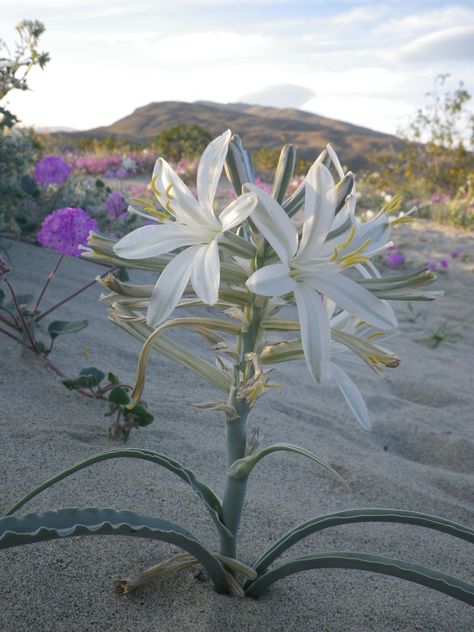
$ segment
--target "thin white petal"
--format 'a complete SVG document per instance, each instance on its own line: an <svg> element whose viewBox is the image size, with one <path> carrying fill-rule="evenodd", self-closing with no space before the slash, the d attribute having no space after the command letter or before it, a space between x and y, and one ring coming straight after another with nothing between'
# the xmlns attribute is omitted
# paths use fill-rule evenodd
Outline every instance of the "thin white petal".
<svg viewBox="0 0 474 632"><path fill-rule="evenodd" d="M311 168L306 179L305 194L304 220L299 255L303 258L310 258L318 255L318 250L325 240L334 220L337 197L334 181L328 169L322 164L315 162Z"/></svg>
<svg viewBox="0 0 474 632"><path fill-rule="evenodd" d="M190 190L179 177L164 159L160 158L155 163L152 182L158 199L162 206L172 213L178 221L190 226L199 225L206 225L209 223L206 215L199 206L198 202Z"/></svg>
<svg viewBox="0 0 474 632"><path fill-rule="evenodd" d="M334 149L331 145L332 144L327 144L326 149L327 147L328 154L337 172L340 179L344 179L344 172L341 165L337 155Z"/></svg>
<svg viewBox="0 0 474 632"><path fill-rule="evenodd" d="M246 283L247 286L253 293L265 296L281 296L289 293L293 291L297 285L295 281L290 277L288 265L282 263L267 265L253 273Z"/></svg>
<svg viewBox="0 0 474 632"><path fill-rule="evenodd" d="M257 205L258 199L254 194L243 194L233 201L220 213L219 218L223 231L228 231L242 223L253 211Z"/></svg>
<svg viewBox="0 0 474 632"><path fill-rule="evenodd" d="M339 367L333 364L331 366L331 374L337 384L350 408L360 425L367 431L372 430L367 407L357 387L345 372Z"/></svg>
<svg viewBox="0 0 474 632"><path fill-rule="evenodd" d="M223 168L231 136L231 130L227 131L212 141L206 148L203 153L199 163L197 175L197 183L198 199L203 210L210 216L214 217L213 205L216 191Z"/></svg>
<svg viewBox="0 0 474 632"><path fill-rule="evenodd" d="M220 265L218 245L215 239L210 244L200 247L195 254L191 278L191 282L196 293L202 301L210 305L216 304L218 297L218 293L220 282Z"/></svg>
<svg viewBox="0 0 474 632"><path fill-rule="evenodd" d="M118 241L113 247L114 253L120 257L127 259L143 259L156 256L173 251L177 248L194 244L200 243L199 237L189 228L177 222L172 222L165 224L143 226L131 232Z"/></svg>
<svg viewBox="0 0 474 632"><path fill-rule="evenodd" d="M245 190L256 194L259 202L252 215L252 220L258 229L273 248L281 260L286 263L293 257L296 252L298 244L298 237L296 228L282 207L271 196L256 185L248 183L245 186Z"/></svg>
<svg viewBox="0 0 474 632"><path fill-rule="evenodd" d="M147 312L147 323L149 326L156 327L164 321L173 311L180 299L190 278L193 264L194 258L199 246L193 246L184 250L171 260L169 264L163 270L151 294L151 298Z"/></svg>
<svg viewBox="0 0 474 632"><path fill-rule="evenodd" d="M341 272L323 277L314 277L311 281L310 285L337 303L337 305L364 321L382 329L393 328L397 326L397 322L393 311L386 303L375 296L368 290L356 282L345 276Z"/></svg>
<svg viewBox="0 0 474 632"><path fill-rule="evenodd" d="M300 325L302 345L307 365L311 374L317 382L326 381L330 375L330 359L331 343L329 321L322 298L315 290L303 283L297 283L294 293L297 306Z"/></svg>

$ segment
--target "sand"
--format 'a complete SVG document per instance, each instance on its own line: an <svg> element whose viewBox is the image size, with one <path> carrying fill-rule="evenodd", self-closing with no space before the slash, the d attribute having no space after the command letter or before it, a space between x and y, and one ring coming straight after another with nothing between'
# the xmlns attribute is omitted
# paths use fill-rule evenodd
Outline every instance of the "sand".
<svg viewBox="0 0 474 632"><path fill-rule="evenodd" d="M414 320L403 303L396 306L401 328L389 345L402 358L400 368L388 370L383 380L365 368L347 368L363 393L372 415L373 431L367 434L356 424L336 387L316 388L301 361L276 367L273 380L287 384L261 397L252 413L251 425L260 427L265 443L289 442L305 446L326 460L350 482L350 492L313 463L295 455L273 455L262 461L251 475L240 535L240 558L249 563L285 531L310 517L348 508L367 507L403 508L444 516L472 527L474 522L473 339L474 246L471 235L424 221L399 230L397 241L411 266L447 256L461 245L467 260L454 259L437 284L447 295L435 303L412 304L422 314ZM260 600L232 598L216 594L210 583L197 580L192 570L153 583L125 597L114 593L112 579L141 570L169 556L173 548L162 543L107 536L48 542L0 552L0 629L6 632L117 631L123 632L180 631L401 631L412 630L469 632L474 629L474 609L452 598L406 581L358 571L324 570L305 573L280 581ZM0 511L4 510L33 486L63 468L94 453L118 446L108 436L103 404L67 391L54 373L9 338L0 337L0 440L2 445ZM152 359L144 397L157 419L152 426L132 433L128 445L164 452L183 463L220 493L224 470L224 422L219 414L195 409L188 404L211 399L216 393L195 375L155 354ZM194 493L177 478L149 463L122 460L100 464L79 473L37 497L23 511L69 506L108 506L159 515L184 525L212 549L218 544L213 524ZM368 524L340 527L313 537L295 547L294 555L327 550L369 551L423 563L473 583L473 546L441 534L412 526ZM59 338L52 359L67 375L75 376L81 367L92 366L116 372L124 382L132 382L140 344L106 321L104 306L98 303L99 287L95 286L56 313L55 318L89 318L90 326L79 335ZM10 247L13 269L10 278L21 293L39 286L58 256L53 252L17 242ZM68 258L45 296L45 308L104 269L88 262ZM454 336L432 349L419 340L445 320ZM179 333L180 342L203 349L203 344L191 333Z"/></svg>

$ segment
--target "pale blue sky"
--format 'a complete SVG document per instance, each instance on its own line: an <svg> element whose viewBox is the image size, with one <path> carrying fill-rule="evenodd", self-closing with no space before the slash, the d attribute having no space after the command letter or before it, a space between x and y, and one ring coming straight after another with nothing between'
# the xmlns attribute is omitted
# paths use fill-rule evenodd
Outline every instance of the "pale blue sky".
<svg viewBox="0 0 474 632"><path fill-rule="evenodd" d="M451 72L451 88L461 79L474 93L474 1L448 2L430 0L378 2L342 0L338 1L256 0L250 2L230 0L16 0L3 7L0 37L12 44L15 24L24 18L42 20L47 28L41 48L50 52L52 60L44 71L35 70L30 81L32 92L18 93L10 98L10 106L28 124L43 126L67 126L82 129L109 124L148 102L166 100L234 102L242 98L266 105L291 106L387 132L395 132L423 101L423 94L431 89L435 75Z"/></svg>

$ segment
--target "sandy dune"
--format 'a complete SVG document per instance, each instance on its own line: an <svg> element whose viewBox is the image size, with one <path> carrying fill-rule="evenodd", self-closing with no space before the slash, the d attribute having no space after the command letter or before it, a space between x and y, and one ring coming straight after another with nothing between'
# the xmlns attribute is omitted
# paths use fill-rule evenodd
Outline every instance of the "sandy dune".
<svg viewBox="0 0 474 632"><path fill-rule="evenodd" d="M412 304L419 315L414 322L404 303L396 306L401 329L390 345L402 359L399 369L387 370L385 380L358 366L349 371L362 390L372 415L373 431L367 434L356 424L336 388L315 388L302 362L276 367L274 381L286 383L285 389L275 389L257 402L250 424L259 426L267 444L284 441L302 445L324 458L350 482L350 492L316 465L295 455L271 456L257 466L251 478L241 531L240 558L249 563L286 530L310 517L346 508L371 507L405 508L447 517L472 527L474 522L474 380L473 346L474 244L469 234L419 221L399 232L397 242L411 265L446 257L461 246L468 260L454 259L437 284L447 295L435 303ZM143 569L169 556L171 546L125 538L99 537L50 542L1 552L0 629L6 632L127 631L343 631L422 631L469 632L474 629L474 609L449 597L411 583L360 571L314 571L285 579L258 601L217 596L209 583L196 580L192 570L152 584L125 597L113 591L112 578ZM0 337L0 440L2 445L0 511L5 509L34 485L86 456L112 447L102 404L66 391L56 376L10 339ZM209 400L215 393L193 374L156 355L152 359L145 397L157 421L145 430L133 432L128 445L165 452L196 472L200 478L220 491L224 472L224 422L218 414L195 410L188 403ZM186 526L211 548L217 539L212 522L192 491L166 471L147 463L120 460L94 466L57 485L29 503L31 511L66 506L122 507L161 516ZM425 564L474 582L473 547L444 535L404 525L355 525L329 530L296 547L294 555L327 550L370 551ZM139 344L106 320L104 306L98 303L99 287L93 287L77 301L66 304L56 316L60 318L89 318L90 326L79 335L60 338L52 359L70 376L86 365L117 372L123 381L132 382ZM57 258L52 252L20 243L11 245L12 280L22 293L40 284ZM104 269L89 263L69 258L46 294L45 308ZM432 350L420 340L446 319L453 336ZM179 333L180 342L203 347L191 333Z"/></svg>

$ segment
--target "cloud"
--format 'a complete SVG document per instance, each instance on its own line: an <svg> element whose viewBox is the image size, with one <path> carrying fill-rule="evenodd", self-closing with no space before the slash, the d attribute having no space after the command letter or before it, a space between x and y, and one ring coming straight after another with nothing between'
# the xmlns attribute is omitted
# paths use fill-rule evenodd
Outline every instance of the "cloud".
<svg viewBox="0 0 474 632"><path fill-rule="evenodd" d="M238 98L238 102L248 103L258 105L285 108L301 108L314 96L314 92L308 88L303 86L286 83L280 84L272 85L252 93L244 95Z"/></svg>
<svg viewBox="0 0 474 632"><path fill-rule="evenodd" d="M416 39L411 43L404 47L397 56L400 61L407 62L430 62L441 61L445 62L474 60L474 27L465 27L461 26L441 30L427 34Z"/></svg>

